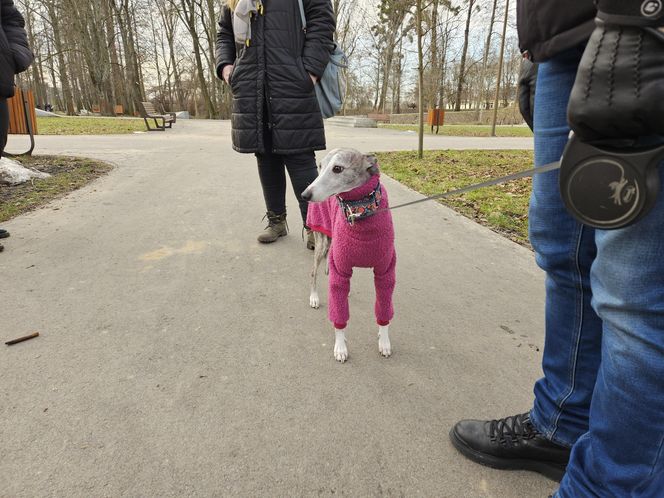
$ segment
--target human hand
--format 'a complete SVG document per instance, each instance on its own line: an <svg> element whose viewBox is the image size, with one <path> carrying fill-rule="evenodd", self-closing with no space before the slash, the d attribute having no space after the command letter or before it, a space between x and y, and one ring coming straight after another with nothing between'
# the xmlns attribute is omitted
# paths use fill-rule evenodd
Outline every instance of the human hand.
<svg viewBox="0 0 664 498"><path fill-rule="evenodd" d="M222 70L222 77L227 84L230 84L229 81L230 76L233 70L233 66L231 65L226 65Z"/></svg>
<svg viewBox="0 0 664 498"><path fill-rule="evenodd" d="M652 135L664 135L664 59L664 34L660 29L664 23L664 10L659 2L625 2L621 0L599 0L596 27L582 57L569 102L568 113L569 122L576 135L586 142L604 139L631 139Z"/></svg>

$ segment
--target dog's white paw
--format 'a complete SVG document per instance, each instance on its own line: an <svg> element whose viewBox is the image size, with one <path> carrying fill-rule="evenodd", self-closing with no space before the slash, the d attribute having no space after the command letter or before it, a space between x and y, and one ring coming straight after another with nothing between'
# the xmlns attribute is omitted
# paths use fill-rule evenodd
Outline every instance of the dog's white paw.
<svg viewBox="0 0 664 498"><path fill-rule="evenodd" d="M388 326L380 326L378 334L378 346L380 354L384 357L390 357L392 353L391 347L391 343L389 337L389 330Z"/></svg>
<svg viewBox="0 0 664 498"><path fill-rule="evenodd" d="M349 355L344 330L335 330L335 337L334 356L337 361L343 363L347 360Z"/></svg>
<svg viewBox="0 0 664 498"><path fill-rule="evenodd" d="M316 291L312 291L310 295L310 307L316 309L320 308L320 301L318 293Z"/></svg>

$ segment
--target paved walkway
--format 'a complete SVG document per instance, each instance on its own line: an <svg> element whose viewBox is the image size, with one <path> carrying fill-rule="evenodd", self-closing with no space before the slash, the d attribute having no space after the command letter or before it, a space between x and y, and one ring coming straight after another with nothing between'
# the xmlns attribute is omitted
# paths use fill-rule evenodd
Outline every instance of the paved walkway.
<svg viewBox="0 0 664 498"><path fill-rule="evenodd" d="M448 442L447 431L458 418L501 416L527 410L531 402L532 384L541 371L543 279L529 251L433 202L394 212L399 260L392 339L395 355L388 361L379 357L372 311L373 290L370 271L356 271L351 297L350 362L340 366L332 357L333 334L324 311L308 308L308 275L312 253L303 248L297 216L290 215L291 235L274 245L261 247L254 241L264 209L253 157L231 152L228 123L180 122L172 132L113 137L39 137L38 152L88 155L113 162L118 167L108 176L47 207L4 224L13 234L0 258L1 340L39 330L41 338L0 351L0 496L42 496L338 496L546 497L556 485L534 474L489 470L461 458ZM354 146L368 151L413 148L415 136L395 131L330 128L329 146ZM427 148L528 148L530 140L427 137ZM419 195L387 179L393 204L414 199ZM289 195L290 213L296 213L295 201Z"/></svg>

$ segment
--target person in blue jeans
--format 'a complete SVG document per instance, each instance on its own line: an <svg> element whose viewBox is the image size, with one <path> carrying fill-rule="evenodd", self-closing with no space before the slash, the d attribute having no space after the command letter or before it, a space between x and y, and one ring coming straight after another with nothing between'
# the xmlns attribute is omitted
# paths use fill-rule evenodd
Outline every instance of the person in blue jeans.
<svg viewBox="0 0 664 498"><path fill-rule="evenodd" d="M546 272L545 345L543 361L544 377L536 382L534 405L529 412L496 420L462 420L450 432L451 441L460 452L472 460L495 468L533 470L562 482L554 497L664 497L664 184L652 211L636 223L618 230L598 230L580 224L564 209L556 171L535 176L530 208L530 236L538 265ZM599 0L596 5L590 0L521 0L518 5L520 45L539 66L534 108L535 159L537 167L560 159L571 129L584 141L603 145L663 141L664 124L664 9L661 0ZM659 167L659 184L664 183L664 166Z"/></svg>

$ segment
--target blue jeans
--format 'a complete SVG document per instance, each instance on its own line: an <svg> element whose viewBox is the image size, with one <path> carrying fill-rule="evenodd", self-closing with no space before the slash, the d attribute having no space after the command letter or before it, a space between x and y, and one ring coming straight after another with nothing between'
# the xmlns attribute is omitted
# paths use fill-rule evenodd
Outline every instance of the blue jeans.
<svg viewBox="0 0 664 498"><path fill-rule="evenodd" d="M560 197L557 171L534 177L530 211L530 235L538 264L546 273L546 333L543 363L544 376L534 387L535 401L530 415L534 426L549 439L572 448L571 460L556 497L664 497L664 186L654 209L641 221L625 229L610 231L595 230L579 224L566 212ZM567 104L581 54L577 49L564 53L540 66L535 101L535 158L538 166L560 159L569 133L566 116ZM660 168L661 179L664 184L664 167Z"/></svg>

